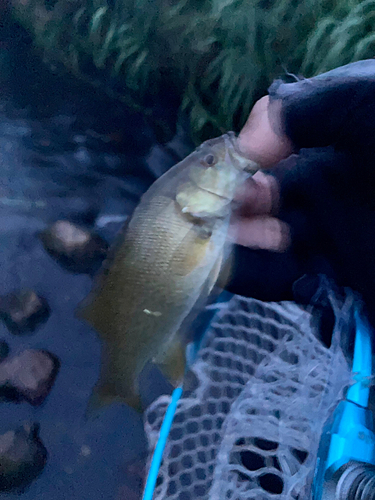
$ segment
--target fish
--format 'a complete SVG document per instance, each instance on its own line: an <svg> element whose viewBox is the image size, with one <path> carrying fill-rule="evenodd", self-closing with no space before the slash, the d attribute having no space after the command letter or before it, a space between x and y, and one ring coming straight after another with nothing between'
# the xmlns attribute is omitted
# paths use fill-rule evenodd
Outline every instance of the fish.
<svg viewBox="0 0 375 500"><path fill-rule="evenodd" d="M96 286L79 309L79 316L87 321L99 334L104 343L100 378L94 390L91 403L97 408L120 400L138 411L143 411L137 378L148 361L154 362L174 387L181 383L184 375L188 325L208 298L229 256L227 234L236 190L243 181L258 170L259 165L240 154L233 131L221 136L204 142L188 156L156 180L144 195L119 239L111 262L105 266Z"/></svg>

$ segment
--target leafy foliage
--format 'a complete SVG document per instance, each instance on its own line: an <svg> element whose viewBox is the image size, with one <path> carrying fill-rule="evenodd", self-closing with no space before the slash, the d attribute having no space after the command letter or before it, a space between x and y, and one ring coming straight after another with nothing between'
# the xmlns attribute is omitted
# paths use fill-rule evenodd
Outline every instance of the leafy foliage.
<svg viewBox="0 0 375 500"><path fill-rule="evenodd" d="M104 85L107 91L121 95L123 99L137 107L145 108L147 102L162 89L173 87L181 98L181 107L189 112L193 131L197 142L229 129L238 130L243 124L255 100L264 94L272 80L287 71L308 77L346 63L373 56L375 47L375 0L218 0L48 0L13 0L15 16L32 34L46 61L62 64L71 72L96 85Z"/></svg>

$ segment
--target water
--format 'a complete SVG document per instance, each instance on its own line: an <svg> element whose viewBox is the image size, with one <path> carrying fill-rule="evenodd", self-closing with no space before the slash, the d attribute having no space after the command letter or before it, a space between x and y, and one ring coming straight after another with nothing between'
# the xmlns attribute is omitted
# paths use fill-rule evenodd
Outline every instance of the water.
<svg viewBox="0 0 375 500"><path fill-rule="evenodd" d="M169 147L161 146L154 128L142 116L70 80L51 74L30 55L28 39L21 30L14 28L12 39L7 38L0 49L4 68L0 91L0 295L25 287L31 287L47 299L52 311L49 320L31 336L17 337L10 334L4 325L0 323L0 337L10 344L11 355L28 348L45 348L59 357L61 365L54 387L41 407L34 408L27 404L2 403L0 415L0 434L27 421L40 422L40 436L48 451L48 460L44 471L22 495L23 499L127 500L126 485L133 486L125 464L143 457L146 451L142 417L124 405L116 405L104 410L95 420L85 421L84 414L90 393L98 377L101 345L94 331L74 316L75 307L88 293L92 284L91 276L68 273L45 252L37 236L39 232L58 219L65 218L95 229L111 243L124 219L131 214L141 195L160 174L189 152L192 146L182 133ZM176 121L175 108L169 109L157 100L155 106L165 114L166 126L172 131ZM165 388L160 381L149 389L148 399L152 400ZM3 499L17 498L12 494L2 494Z"/></svg>

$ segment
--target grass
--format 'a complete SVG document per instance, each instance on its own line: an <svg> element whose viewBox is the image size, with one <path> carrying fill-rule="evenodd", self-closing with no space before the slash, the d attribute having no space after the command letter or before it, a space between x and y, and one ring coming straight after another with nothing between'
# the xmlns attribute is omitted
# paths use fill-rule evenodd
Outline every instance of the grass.
<svg viewBox="0 0 375 500"><path fill-rule="evenodd" d="M56 0L27 0L13 0L15 18L31 33L46 63L62 65L70 72L92 84L104 87L107 92L117 96L134 107L148 111L146 103L162 89L172 87L181 98L181 108L189 113L192 131L197 143L209 137L230 129L237 130L243 125L255 100L265 94L273 79L289 72L309 77L343 64L375 56L375 0L358 1L350 0Z"/></svg>

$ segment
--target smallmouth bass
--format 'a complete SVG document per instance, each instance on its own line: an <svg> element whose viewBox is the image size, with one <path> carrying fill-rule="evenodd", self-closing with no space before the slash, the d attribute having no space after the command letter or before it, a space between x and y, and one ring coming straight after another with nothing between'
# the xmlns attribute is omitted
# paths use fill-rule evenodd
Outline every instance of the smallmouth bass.
<svg viewBox="0 0 375 500"><path fill-rule="evenodd" d="M228 253L226 241L234 194L237 188L246 178L258 170L259 165L242 156L236 146L236 137L232 131L222 136L205 142L185 159L173 167L157 180L143 196L120 240L112 262L78 314L88 321L100 335L104 342L101 377L94 391L95 406L100 406L119 399L140 411L141 405L137 384L138 376L148 360L154 360L174 386L181 382L184 374L186 339L182 332L198 306L202 306L212 290Z"/></svg>

